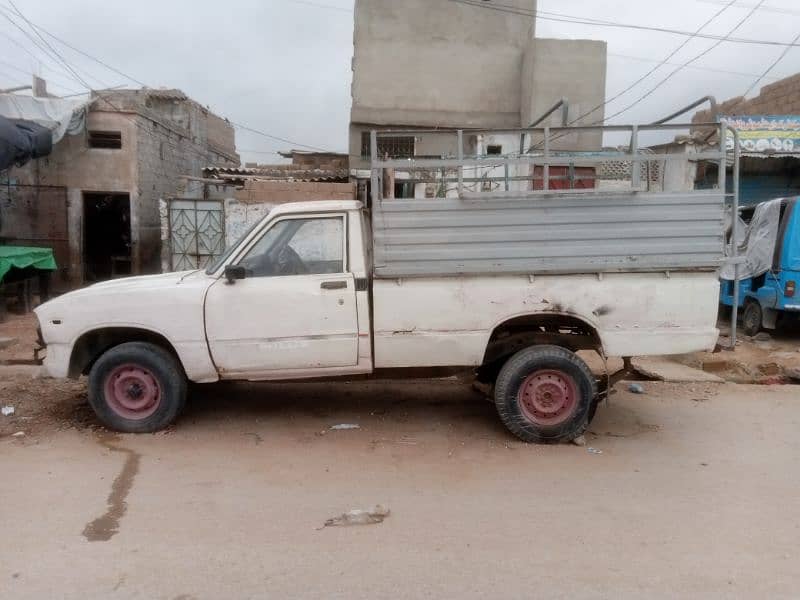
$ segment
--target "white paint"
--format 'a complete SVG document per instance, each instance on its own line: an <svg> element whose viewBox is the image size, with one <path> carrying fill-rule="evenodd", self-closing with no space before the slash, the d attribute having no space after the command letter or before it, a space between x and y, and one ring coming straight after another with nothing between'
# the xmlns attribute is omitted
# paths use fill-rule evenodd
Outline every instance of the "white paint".
<svg viewBox="0 0 800 600"><path fill-rule="evenodd" d="M716 320L719 286L714 273L673 273L669 279L660 273L605 274L602 280L593 275L536 276L533 280L526 276L503 276L405 279L400 287L395 280L375 280L373 289L376 368L481 364L491 332L506 320L527 314L552 313L576 316L596 329L607 356L666 355L713 348L717 338Z"/></svg>
<svg viewBox="0 0 800 600"><path fill-rule="evenodd" d="M86 332L103 327L135 327L159 333L172 343L191 381L213 381L220 377L236 379L289 379L367 373L376 368L480 365L493 330L508 319L541 312L576 316L597 330L605 353L610 356L667 355L714 348L718 334L715 327L719 287L714 273L626 273L597 275L446 277L374 281L374 342L370 337L369 300L367 291L356 291L356 280L368 277L367 223L358 201L289 203L279 206L239 244L227 261L236 264L277 221L290 217L346 215L346 261L343 273L248 278L228 285L222 277L223 265L212 275L201 271L132 278L100 284L56 298L36 309L48 347L45 366L53 377L66 377L73 345ZM322 289L322 282L344 281L345 289ZM376 362L372 365L372 343Z"/></svg>
<svg viewBox="0 0 800 600"><path fill-rule="evenodd" d="M334 275L300 275L280 277L255 277L237 281L232 286L221 279L210 288L206 301L206 327L212 356L223 378L258 378L276 370L354 367L358 362L358 327L354 278L349 274ZM321 282L340 281L347 283L347 288L339 290L322 290Z"/></svg>

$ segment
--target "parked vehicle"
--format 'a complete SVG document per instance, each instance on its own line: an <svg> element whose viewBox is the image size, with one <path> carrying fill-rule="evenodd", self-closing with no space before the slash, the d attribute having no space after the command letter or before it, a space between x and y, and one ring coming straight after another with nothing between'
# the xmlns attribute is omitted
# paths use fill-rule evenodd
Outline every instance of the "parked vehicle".
<svg viewBox="0 0 800 600"><path fill-rule="evenodd" d="M491 385L499 416L510 431L525 441L544 442L574 439L582 433L611 382L608 373L596 377L576 352L591 349L602 357L675 354L713 348L717 340L718 268L723 259L723 189L681 192L649 191L640 178L641 164L649 160L686 160L681 156L625 152L581 158L583 165L614 159L630 161L632 176L630 191L549 189L548 167L576 160L550 151L466 159L378 160L373 132L372 199L369 209L356 200L280 204L207 269L103 282L53 300L36 309L46 349L45 367L55 378L88 375L90 403L101 420L111 428L132 433L162 429L178 416L186 400L187 382L206 383L222 380L293 380L363 376L405 377L473 370L477 379ZM385 176L405 168L420 181L453 181L458 188L434 198L402 199L383 194ZM530 176L509 182L498 192L468 192L469 181L488 180L483 166L493 170L504 161L526 165L545 179L532 186ZM724 163L724 151L704 155Z"/></svg>
<svg viewBox="0 0 800 600"><path fill-rule="evenodd" d="M743 332L752 337L763 329L776 329L779 318L797 315L800 311L800 299L796 298L797 284L800 280L800 212L797 208L798 197L773 200L758 207L753 218L757 223L751 222L751 230L759 223L763 223L763 233L757 244L763 247L759 253L766 256L766 260L759 261L764 267L752 269L755 273L745 273L745 277L740 277L740 286L737 302L742 311ZM722 278L720 300L723 306L732 307L734 302L733 279L729 273L729 279ZM751 254L759 252L759 247L751 242L745 253ZM774 209L775 217L759 218L762 214L766 215L770 205Z"/></svg>

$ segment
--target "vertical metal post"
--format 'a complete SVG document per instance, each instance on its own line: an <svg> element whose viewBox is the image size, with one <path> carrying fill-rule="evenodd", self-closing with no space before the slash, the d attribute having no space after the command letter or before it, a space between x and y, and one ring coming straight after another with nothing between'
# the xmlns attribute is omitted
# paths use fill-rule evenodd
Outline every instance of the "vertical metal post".
<svg viewBox="0 0 800 600"><path fill-rule="evenodd" d="M377 130L371 130L370 135L371 191L372 206L377 207L380 202L380 195L382 191L382 184L380 180L379 169L377 164L378 156Z"/></svg>
<svg viewBox="0 0 800 600"><path fill-rule="evenodd" d="M731 348L735 350L737 335L737 327L739 295L740 286L739 277L738 246L736 241L738 230L739 184L739 179L740 145L739 132L733 128L731 130L734 139L733 180L732 223L731 227L732 247L732 258L736 261L734 264L734 274L732 311L731 334ZM720 143L725 145L727 140L723 138Z"/></svg>
<svg viewBox="0 0 800 600"><path fill-rule="evenodd" d="M457 132L457 147L458 169L458 174L457 193L459 198L461 198L463 194L463 163L464 157L463 134L463 130L459 129Z"/></svg>
<svg viewBox="0 0 800 600"><path fill-rule="evenodd" d="M720 124L719 136L720 138L720 145L719 149L720 153L720 158L718 166L718 188L723 192L725 200L727 203L726 186L727 152L727 122L723 119Z"/></svg>
<svg viewBox="0 0 800 600"><path fill-rule="evenodd" d="M544 154L543 177L543 185L542 189L546 191L549 190L549 180L550 164L549 160L550 156L550 127L544 127ZM535 165L534 167L534 175L535 173Z"/></svg>
<svg viewBox="0 0 800 600"><path fill-rule="evenodd" d="M632 188L637 191L641 185L641 167L638 155L639 148L638 131L638 126L633 124L631 132L631 138L630 151L633 156L632 159Z"/></svg>

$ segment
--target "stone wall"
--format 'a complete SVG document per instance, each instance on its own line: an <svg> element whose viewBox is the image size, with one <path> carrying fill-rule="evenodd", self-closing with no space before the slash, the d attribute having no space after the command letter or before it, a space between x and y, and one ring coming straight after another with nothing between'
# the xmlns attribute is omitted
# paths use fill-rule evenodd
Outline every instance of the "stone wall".
<svg viewBox="0 0 800 600"><path fill-rule="evenodd" d="M240 202L253 204L260 203L275 205L288 202L294 202L328 200L355 200L355 183L303 182L269 181L263 180L261 181L247 181L243 189L237 190L234 195L235 199Z"/></svg>
<svg viewBox="0 0 800 600"><path fill-rule="evenodd" d="M722 115L734 116L739 115L800 115L800 73L762 87L758 96L748 99L741 97L732 98L720 104L717 112ZM715 121L716 117L710 109L698 112L694 115L693 122L706 122Z"/></svg>

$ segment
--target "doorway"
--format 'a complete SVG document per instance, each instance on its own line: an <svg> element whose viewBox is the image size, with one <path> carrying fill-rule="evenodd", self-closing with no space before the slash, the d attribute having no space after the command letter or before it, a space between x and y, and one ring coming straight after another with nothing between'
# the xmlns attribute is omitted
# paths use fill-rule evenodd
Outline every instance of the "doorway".
<svg viewBox="0 0 800 600"><path fill-rule="evenodd" d="M95 282L130 275L132 271L130 211L130 194L120 193L84 193L83 195L83 276L86 283Z"/></svg>

